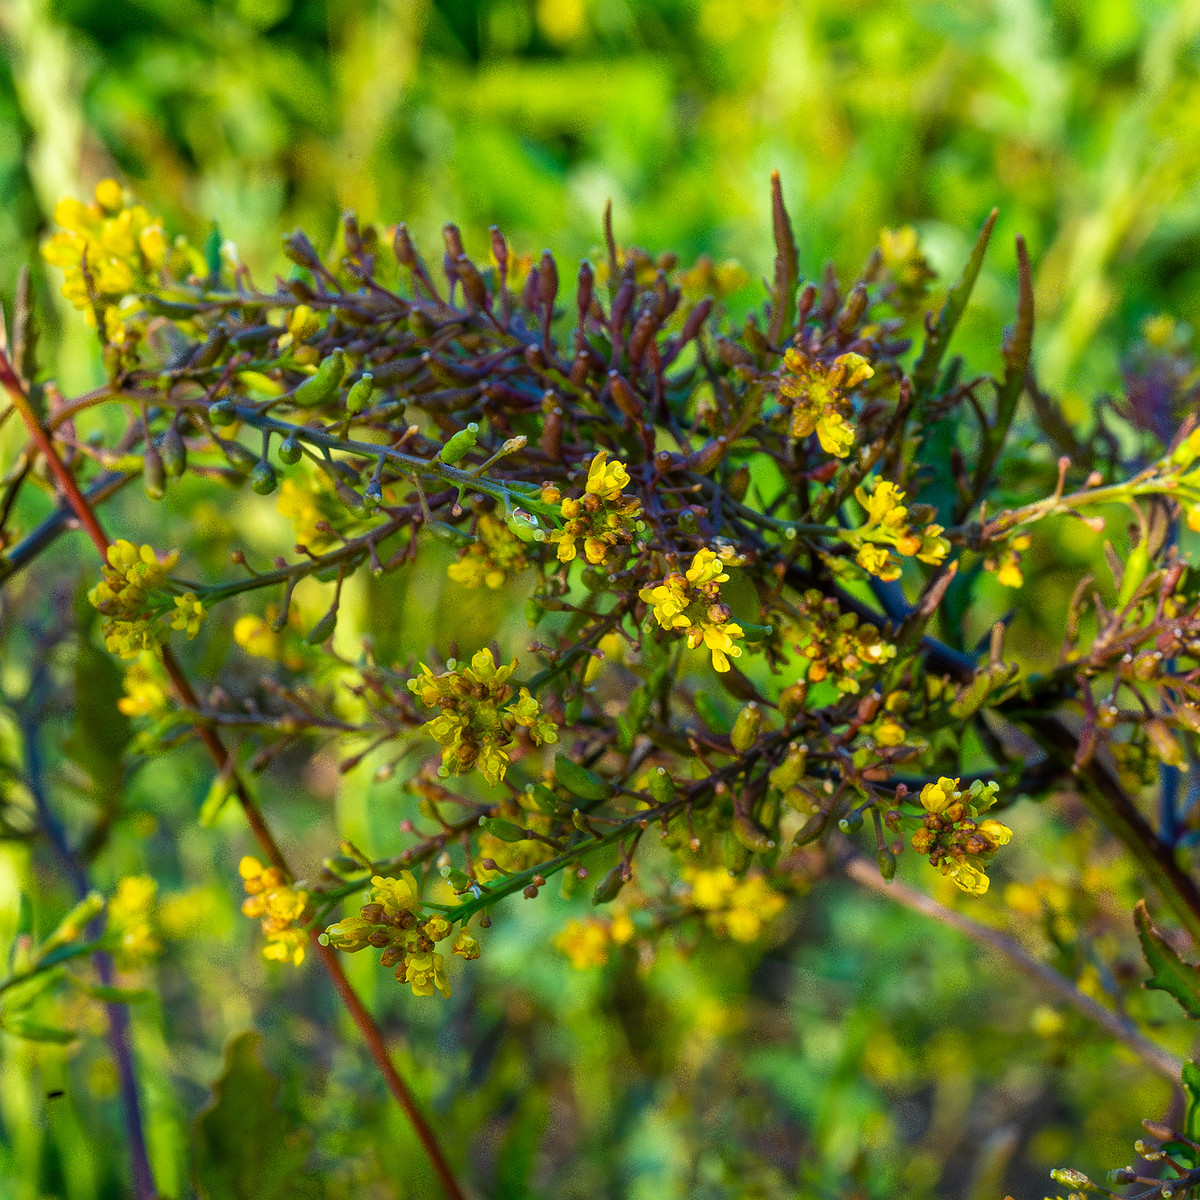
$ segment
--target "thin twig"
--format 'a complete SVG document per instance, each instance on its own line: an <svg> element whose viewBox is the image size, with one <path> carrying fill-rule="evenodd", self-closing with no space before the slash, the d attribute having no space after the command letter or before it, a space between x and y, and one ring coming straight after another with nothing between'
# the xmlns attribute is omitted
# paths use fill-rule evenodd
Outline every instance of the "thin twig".
<svg viewBox="0 0 1200 1200"><path fill-rule="evenodd" d="M1182 1068L1182 1061L1143 1035L1132 1023L1107 1009L1079 990L1071 980L1047 964L1032 957L1013 939L944 905L900 880L884 881L876 866L863 857L854 854L844 862L845 873L860 885L879 893L910 909L957 930L978 944L991 948L1012 962L1023 974L1059 996L1135 1053L1148 1066L1175 1084L1179 1084Z"/></svg>

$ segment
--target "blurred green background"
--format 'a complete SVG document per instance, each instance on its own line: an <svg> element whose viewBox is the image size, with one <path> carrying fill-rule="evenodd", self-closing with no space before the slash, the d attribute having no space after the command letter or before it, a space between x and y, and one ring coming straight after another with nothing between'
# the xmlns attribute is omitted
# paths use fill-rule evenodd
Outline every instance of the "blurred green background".
<svg viewBox="0 0 1200 1200"><path fill-rule="evenodd" d="M498 222L521 252L551 246L567 265L595 250L605 200L612 199L619 242L742 262L754 281L771 270L768 175L780 169L807 273L857 270L885 227L916 226L936 267L956 272L990 208L1001 210L997 234L963 339L980 370L995 368L999 332L1015 308L1013 235L1024 233L1036 268L1039 376L1083 420L1096 394L1120 388L1120 359L1146 315L1167 311L1195 325L1200 309L1200 3L1023 0L379 0L2 0L0 13L0 297L9 298L20 264L33 260L48 325L44 362L70 387L84 387L100 370L89 336L35 260L55 201L116 174L174 229L201 243L215 223L261 280L286 269L278 238L299 224L328 246L341 210L409 226L435 262L444 220L461 225L469 254L486 257L486 226ZM824 881L755 949L704 943L691 957L667 948L649 975L627 958L585 975L546 949L568 903L511 906L448 1004L415 1001L363 957L352 963L466 1175L490 1196L777 1197L1041 1197L1050 1166L1070 1163L1097 1174L1126 1160L1141 1117L1165 1112L1169 1088L953 935L872 897ZM411 1137L369 1067L311 964L295 973L262 964L230 870L247 843L236 816L207 831L193 822L212 772L188 754L138 770L96 874L100 883L149 868L177 900L166 959L148 978L163 994L134 1015L156 1169L166 1196L187 1195L188 1135L231 1034L257 1026L290 1123L311 1130L317 1194L358 1199L433 1195ZM0 1196L100 1200L125 1195L120 1126L102 1039L64 1051L0 1038ZM1080 868L1098 853L1069 807L1062 816L1014 813L1020 843L976 913L1007 924L1003 872L1055 896L1058 965L1103 994L1105 971L1078 947L1098 944L1128 966L1128 917L1100 905ZM318 762L267 799L305 862L329 852L331 808L369 851L386 853L407 800ZM445 584L412 588L401 644L421 651ZM54 879L21 848L0 859L0 911L37 870L48 896ZM237 532L205 509L216 565ZM38 575L8 615L35 611ZM1174 1024L1156 1034L1184 1054L1188 1035ZM1166 1021L1171 1009L1150 996L1139 1016ZM360 621L396 596L358 600ZM502 615L481 605L473 618L494 629ZM67 1080L68 1096L50 1105L43 1094Z"/></svg>

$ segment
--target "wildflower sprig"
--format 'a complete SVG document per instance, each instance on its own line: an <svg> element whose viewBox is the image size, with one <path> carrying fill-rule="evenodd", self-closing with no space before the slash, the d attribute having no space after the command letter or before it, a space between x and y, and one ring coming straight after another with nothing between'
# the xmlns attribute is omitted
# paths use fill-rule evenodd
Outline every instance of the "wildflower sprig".
<svg viewBox="0 0 1200 1200"><path fill-rule="evenodd" d="M960 780L943 777L936 782L924 785L919 800L924 813L921 827L911 835L911 844L917 853L927 857L930 863L952 879L960 889L972 895L982 895L989 889L987 866L1000 848L1011 840L1012 830L993 818L982 818L982 814L995 804L1000 785L975 779L967 789L960 788Z"/></svg>
<svg viewBox="0 0 1200 1200"><path fill-rule="evenodd" d="M259 920L266 940L262 953L266 959L299 965L303 962L308 938L303 926L303 919L308 908L308 892L293 887L278 867L266 867L254 856L245 856L240 860L239 871L247 896L242 906L243 915Z"/></svg>
<svg viewBox="0 0 1200 1200"><path fill-rule="evenodd" d="M541 706L525 686L518 690L507 682L517 667L515 658L510 664L497 666L490 648L484 648L474 655L469 666L458 667L452 660L447 671L437 675L421 663L421 674L407 685L422 704L439 712L421 727L443 747L441 776L459 775L477 767L490 785L502 782L515 748L517 730L524 729L537 746L558 741L556 722L542 713Z"/></svg>
<svg viewBox="0 0 1200 1200"><path fill-rule="evenodd" d="M741 657L742 648L734 643L745 635L743 628L732 619L732 611L722 600L719 585L729 580L725 561L714 551L704 547L695 554L686 573L670 572L659 584L639 590L640 598L652 607L654 618L662 629L683 632L689 649L703 645L711 652L713 668L720 672L729 671L729 658Z"/></svg>
<svg viewBox="0 0 1200 1200"><path fill-rule="evenodd" d="M941 565L950 551L950 543L943 535L944 528L928 519L932 514L927 511L912 511L903 504L904 493L892 482L877 476L868 484L856 488L855 497L865 510L866 520L862 526L847 533L847 540L856 548L855 561L868 573L886 581L898 579L901 573L900 563L896 556L911 557L931 565Z"/></svg>
<svg viewBox="0 0 1200 1200"><path fill-rule="evenodd" d="M556 545L558 559L565 563L575 560L581 542L587 563L599 566L617 555L618 548L629 544L643 526L637 519L642 504L637 497L624 495L623 490L631 482L626 466L619 461L608 462L606 450L599 450L592 459L583 494L579 499L565 498L561 501L561 511L565 524L549 536Z"/></svg>
<svg viewBox="0 0 1200 1200"><path fill-rule="evenodd" d="M802 348L792 347L785 352L779 383L779 398L790 407L790 436L803 439L815 432L823 451L839 458L847 458L854 444L855 428L852 420L850 394L876 373L867 359L855 352L844 353L827 362L810 356Z"/></svg>
<svg viewBox="0 0 1200 1200"><path fill-rule="evenodd" d="M436 947L451 937L454 925L442 913L424 914L414 874L406 870L397 878L374 876L358 914L328 926L321 935L322 943L346 952L355 952L369 946L381 950L380 963L387 968L395 967L396 979L409 984L416 996L432 996L435 990L447 997L452 993L445 974L445 957ZM464 926L454 937L451 952L467 961L480 956L479 942Z"/></svg>

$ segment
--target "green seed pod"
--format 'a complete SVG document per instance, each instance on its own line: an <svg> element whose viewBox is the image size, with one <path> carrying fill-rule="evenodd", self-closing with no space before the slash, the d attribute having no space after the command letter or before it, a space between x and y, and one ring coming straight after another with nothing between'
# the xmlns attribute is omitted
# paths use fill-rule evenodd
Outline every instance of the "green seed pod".
<svg viewBox="0 0 1200 1200"><path fill-rule="evenodd" d="M447 865L441 868L442 876L456 893L462 894L470 888L473 881L467 873Z"/></svg>
<svg viewBox="0 0 1200 1200"><path fill-rule="evenodd" d="M160 447L163 463L167 476L171 478L178 478L185 472L187 461L187 455L186 446L177 424L173 422L164 433Z"/></svg>
<svg viewBox="0 0 1200 1200"><path fill-rule="evenodd" d="M807 745L793 743L789 748L783 761L769 773L770 785L785 793L804 776L807 756Z"/></svg>
<svg viewBox="0 0 1200 1200"><path fill-rule="evenodd" d="M441 449L438 455L439 460L448 464L453 464L461 460L469 450L476 445L478 430L478 423L472 422L452 436Z"/></svg>
<svg viewBox="0 0 1200 1200"><path fill-rule="evenodd" d="M384 498L381 486L377 480L371 480L364 490L363 495L364 504L370 509L374 509L380 506L383 502Z"/></svg>
<svg viewBox="0 0 1200 1200"><path fill-rule="evenodd" d="M773 632L773 626L769 625L758 625L746 623L740 623L743 630L743 639L747 642L758 642L770 637Z"/></svg>
<svg viewBox="0 0 1200 1200"><path fill-rule="evenodd" d="M259 457L238 442L230 440L221 442L219 447L233 466L243 473L250 473L260 461Z"/></svg>
<svg viewBox="0 0 1200 1200"><path fill-rule="evenodd" d="M221 399L211 404L208 409L209 422L217 427L226 427L235 423L239 419L233 402L228 399Z"/></svg>
<svg viewBox="0 0 1200 1200"><path fill-rule="evenodd" d="M626 881L623 873L624 869L622 865L618 865L609 870L596 886L593 892L592 899L593 906L609 903L615 899L623 887Z"/></svg>
<svg viewBox="0 0 1200 1200"><path fill-rule="evenodd" d="M526 840L526 831L512 822L501 818L484 816L479 818L479 825L486 831L501 840L509 843Z"/></svg>
<svg viewBox="0 0 1200 1200"><path fill-rule="evenodd" d="M323 859L322 866L330 873L342 878L351 877L361 874L363 870L363 866L355 860L346 856L339 855Z"/></svg>
<svg viewBox="0 0 1200 1200"><path fill-rule="evenodd" d="M292 402L298 406L308 408L320 405L328 401L336 392L343 378L346 367L346 357L344 351L339 347L322 361L315 374L298 385L291 397Z"/></svg>
<svg viewBox="0 0 1200 1200"><path fill-rule="evenodd" d="M476 539L472 535L445 522L437 521L430 521L425 524L424 528L437 540L457 548L464 548L473 544Z"/></svg>
<svg viewBox="0 0 1200 1200"><path fill-rule="evenodd" d="M735 811L733 819L732 828L735 836L740 843L748 849L754 852L761 853L774 848L775 842L769 836L765 830L746 813Z"/></svg>
<svg viewBox="0 0 1200 1200"><path fill-rule="evenodd" d="M798 830L793 839L793 848L804 846L816 840L825 830L833 811L833 806L829 805L811 816L802 827Z"/></svg>
<svg viewBox="0 0 1200 1200"><path fill-rule="evenodd" d="M200 369L212 366L219 358L227 345L229 338L228 330L223 324L219 324L212 329L204 343L201 344L187 365L191 369Z"/></svg>
<svg viewBox="0 0 1200 1200"><path fill-rule="evenodd" d="M293 465L299 462L303 455L302 447L294 434L289 434L280 444L278 448L278 457L284 464Z"/></svg>
<svg viewBox="0 0 1200 1200"><path fill-rule="evenodd" d="M540 621L545 611L544 607L535 600L531 599L526 602L525 609L525 616L528 625L531 629L536 627Z"/></svg>
<svg viewBox="0 0 1200 1200"><path fill-rule="evenodd" d="M752 701L743 707L735 720L730 736L731 746L740 753L744 752L754 745L761 730L763 717L761 708L756 702Z"/></svg>
<svg viewBox="0 0 1200 1200"><path fill-rule="evenodd" d="M581 717L583 705L583 695L578 693L569 699L564 707L564 724L569 728L577 724Z"/></svg>
<svg viewBox="0 0 1200 1200"><path fill-rule="evenodd" d="M1130 552L1126 559L1116 606L1118 611L1122 610L1133 598L1149 571L1150 560L1146 539L1143 538Z"/></svg>
<svg viewBox="0 0 1200 1200"><path fill-rule="evenodd" d="M155 501L160 500L165 496L166 486L166 474L162 456L152 440L148 440L146 445L143 466L143 483L145 492L148 498Z"/></svg>
<svg viewBox="0 0 1200 1200"><path fill-rule="evenodd" d="M255 466L250 476L250 485L253 491L260 495L268 495L275 491L277 484L276 474L270 463L261 459Z"/></svg>
<svg viewBox="0 0 1200 1200"><path fill-rule="evenodd" d="M675 783L669 773L663 767L659 767L650 772L648 783L648 790L657 804L665 804L671 801L676 795Z"/></svg>
<svg viewBox="0 0 1200 1200"><path fill-rule="evenodd" d="M523 541L529 543L545 541L545 533L534 519L519 511L514 511L506 516L506 524L510 531Z"/></svg>
<svg viewBox="0 0 1200 1200"><path fill-rule="evenodd" d="M306 636L304 640L306 645L315 646L322 644L332 635L336 627L337 615L337 609L333 608L328 611Z"/></svg>
<svg viewBox="0 0 1200 1200"><path fill-rule="evenodd" d="M1165 765L1182 766L1186 765L1186 756L1182 746L1172 732L1168 724L1159 717L1146 722L1145 731L1155 758Z"/></svg>
<svg viewBox="0 0 1200 1200"><path fill-rule="evenodd" d="M887 881L891 881L895 876L897 865L896 855L887 845L880 845L877 854L877 861L882 878Z"/></svg>
<svg viewBox="0 0 1200 1200"><path fill-rule="evenodd" d="M786 688L781 692L778 703L781 714L787 722L791 722L803 710L807 695L807 684L803 681L797 681Z"/></svg>
<svg viewBox="0 0 1200 1200"><path fill-rule="evenodd" d="M848 834L857 832L861 830L863 826L863 816L861 810L855 809L839 820L838 825L841 831Z"/></svg>
<svg viewBox="0 0 1200 1200"><path fill-rule="evenodd" d="M565 807L562 802L551 789L542 784L530 784L526 786L525 793L529 799L540 811L554 814L562 811Z"/></svg>
<svg viewBox="0 0 1200 1200"><path fill-rule="evenodd" d="M346 398L346 410L351 414L357 414L369 408L374 392L373 375L366 371L350 389Z"/></svg>
<svg viewBox="0 0 1200 1200"><path fill-rule="evenodd" d="M613 787L602 777L576 763L565 755L560 753L555 755L554 774L558 782L574 795L582 799L592 801L600 801L610 798L614 793Z"/></svg>

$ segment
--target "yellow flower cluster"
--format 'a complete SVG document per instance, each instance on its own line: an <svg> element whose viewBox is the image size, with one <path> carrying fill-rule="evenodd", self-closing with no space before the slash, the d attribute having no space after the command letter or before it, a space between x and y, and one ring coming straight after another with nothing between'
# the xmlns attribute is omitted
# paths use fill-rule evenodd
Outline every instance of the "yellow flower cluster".
<svg viewBox="0 0 1200 1200"><path fill-rule="evenodd" d="M408 687L426 707L439 709L439 714L421 727L443 747L440 775L462 774L477 766L489 783L496 785L503 779L515 745L517 728L525 728L536 745L558 741L556 723L543 715L537 701L524 686L513 701L515 689L507 681L515 669L516 661L497 667L490 649L482 649L473 656L470 666L458 670L451 661L449 671L436 676L422 663L420 676L408 682Z"/></svg>
<svg viewBox="0 0 1200 1200"><path fill-rule="evenodd" d="M261 926L268 942L263 949L263 956L271 960L301 964L304 958L308 935L299 924L308 905L308 892L292 888L278 868L265 866L256 858L245 855L238 866L248 896L242 906L243 915L253 918L261 918Z"/></svg>
<svg viewBox="0 0 1200 1200"><path fill-rule="evenodd" d="M159 953L162 948L154 932L152 918L157 889L157 882L149 875L122 877L108 906L108 916L105 939L118 966L127 970L141 966Z"/></svg>
<svg viewBox="0 0 1200 1200"><path fill-rule="evenodd" d="M102 321L105 339L120 346L128 336L125 320L137 306L130 294L153 287L153 277L166 263L168 248L163 226L140 206L125 206L121 186L109 178L97 185L92 202L85 204L69 197L58 202L53 215L58 228L41 249L45 259L65 272L62 294L83 313L89 325L96 329Z"/></svg>
<svg viewBox="0 0 1200 1200"><path fill-rule="evenodd" d="M909 510L903 505L904 493L893 483L876 476L870 481L870 487L860 486L854 494L867 513L865 525L848 533L849 540L858 546L856 561L863 569L883 580L894 580L900 576L900 565L892 550L905 557L915 557L920 561L935 565L943 563L950 548L949 542L942 536L943 527L930 521L919 534L909 524Z"/></svg>
<svg viewBox="0 0 1200 1200"><path fill-rule="evenodd" d="M480 516L476 529L477 540L466 549L458 560L447 567L449 579L466 587L477 588L484 585L493 590L501 587L508 576L524 571L529 565L523 542L500 520L487 514Z"/></svg>
<svg viewBox="0 0 1200 1200"><path fill-rule="evenodd" d="M89 603L105 616L104 635L108 650L128 660L136 658L143 651L156 649L158 642L152 623L152 614L145 612L150 594L164 583L168 573L178 560L178 552L174 551L160 558L150 545L137 546L125 540L118 540L108 547L106 565L102 568L103 580L88 592ZM199 617L192 613L198 627ZM199 603L193 595L192 600L199 608Z"/></svg>
<svg viewBox="0 0 1200 1200"><path fill-rule="evenodd" d="M865 358L856 353L845 353L827 363L809 356L801 349L792 346L785 354L779 392L781 399L791 405L791 437L805 438L815 431L822 448L826 453L845 458L854 444L855 431L850 416L849 392L874 375L874 371Z"/></svg>
<svg viewBox="0 0 1200 1200"><path fill-rule="evenodd" d="M670 573L660 584L639 590L640 598L652 606L655 618L663 629L686 631L687 646L694 649L702 644L711 651L713 667L719 672L729 671L729 657L740 657L743 650L733 642L744 635L742 627L732 620L731 609L722 602L719 585L729 579L723 560L712 550L703 547L696 553L686 574Z"/></svg>
<svg viewBox="0 0 1200 1200"><path fill-rule="evenodd" d="M555 946L567 957L573 969L582 970L603 966L608 962L610 946L626 944L636 933L633 922L627 912L620 910L609 920L593 917L583 920L573 919L555 936Z"/></svg>
<svg viewBox="0 0 1200 1200"><path fill-rule="evenodd" d="M794 631L797 652L809 660L806 679L814 684L829 678L841 692L855 694L861 689L857 678L872 668L882 666L896 656L896 647L885 640L874 625L867 623L860 625L856 613L842 613L836 599L824 596L815 589L809 589L800 599Z"/></svg>
<svg viewBox="0 0 1200 1200"><path fill-rule="evenodd" d="M1000 847L1010 841L1013 831L994 819L979 820L980 815L995 803L998 784L975 780L967 790L960 789L960 780L942 777L937 782L924 785L919 801L925 813L922 827L912 835L911 842L917 853L928 856L930 864L952 878L959 888L972 895L983 895L988 889L987 865Z"/></svg>
<svg viewBox="0 0 1200 1200"><path fill-rule="evenodd" d="M784 897L772 889L761 875L748 875L739 879L726 869L690 867L682 873L689 889L688 899L692 907L705 914L706 923L717 933L743 943L754 942L759 936L768 922L782 910L786 902Z"/></svg>
<svg viewBox="0 0 1200 1200"><path fill-rule="evenodd" d="M118 710L127 716L132 717L151 715L162 709L166 702L166 694L159 680L144 662L135 662L126 670L123 682L124 696L117 701Z"/></svg>
<svg viewBox="0 0 1200 1200"><path fill-rule="evenodd" d="M395 968L398 981L409 983L416 996L432 996L435 989L448 998L452 992L445 976L445 957L434 948L449 937L453 928L451 922L439 914L423 917L416 879L410 871L403 871L399 879L375 875L359 915L346 918L326 928L320 938L322 943L346 952L355 952L369 946L382 950L381 965ZM480 957L479 943L467 929L463 927L452 942L452 953L468 960Z"/></svg>
<svg viewBox="0 0 1200 1200"><path fill-rule="evenodd" d="M604 563L614 548L630 544L640 527L637 517L641 510L640 501L635 497L625 497L622 490L631 482L625 464L617 461L608 464L606 451L600 450L595 455L590 466L583 495L577 499L568 498L561 501L561 512L566 523L563 528L550 534L550 540L557 543L557 556L561 562L572 562L578 554L577 543L582 541L585 558L594 566Z"/></svg>

